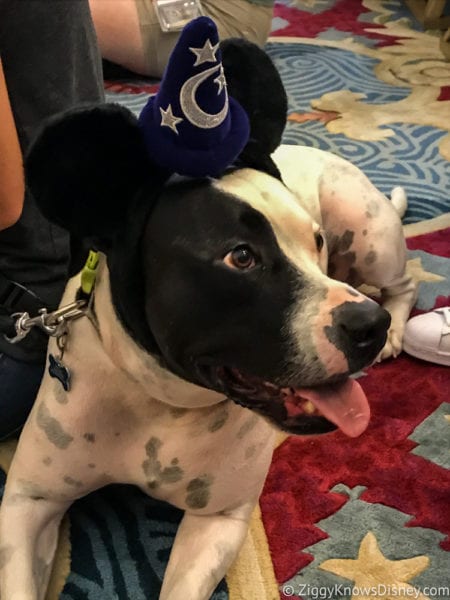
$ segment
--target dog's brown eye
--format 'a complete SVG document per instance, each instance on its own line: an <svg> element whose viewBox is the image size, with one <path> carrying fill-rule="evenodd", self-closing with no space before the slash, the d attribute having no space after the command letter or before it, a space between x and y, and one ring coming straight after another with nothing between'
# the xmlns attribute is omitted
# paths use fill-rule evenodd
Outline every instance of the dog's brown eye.
<svg viewBox="0 0 450 600"><path fill-rule="evenodd" d="M256 259L250 247L246 245L240 245L232 250L226 255L224 259L224 263L228 266L235 269L246 270L253 268L256 264Z"/></svg>
<svg viewBox="0 0 450 600"><path fill-rule="evenodd" d="M320 232L316 232L315 235L316 246L318 251L320 252L322 249L324 245L324 240L323 236Z"/></svg>

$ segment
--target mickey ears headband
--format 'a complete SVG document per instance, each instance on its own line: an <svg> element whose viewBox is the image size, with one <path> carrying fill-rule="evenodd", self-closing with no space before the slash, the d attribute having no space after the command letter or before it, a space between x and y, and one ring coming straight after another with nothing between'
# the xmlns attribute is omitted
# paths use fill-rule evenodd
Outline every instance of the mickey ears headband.
<svg viewBox="0 0 450 600"><path fill-rule="evenodd" d="M165 170L193 177L216 176L223 172L238 156L248 141L250 129L247 114L237 101L228 96L220 49L217 29L213 21L207 17L200 17L190 22L184 29L172 53L157 95L150 98L140 115L139 121L148 155L153 162Z"/></svg>

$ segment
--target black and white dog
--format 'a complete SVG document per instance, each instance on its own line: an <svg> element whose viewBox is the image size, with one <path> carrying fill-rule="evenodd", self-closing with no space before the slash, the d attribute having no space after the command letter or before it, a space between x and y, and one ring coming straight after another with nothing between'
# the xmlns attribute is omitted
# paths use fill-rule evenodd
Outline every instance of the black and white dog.
<svg viewBox="0 0 450 600"><path fill-rule="evenodd" d="M82 108L54 119L37 140L28 159L28 182L44 213L79 238L93 241L103 252L90 313L72 324L63 361L72 372L72 387L67 393L57 379L45 375L36 403L21 436L9 475L0 515L0 585L2 600L43 600L55 552L61 518L74 500L110 482L132 483L154 497L169 502L185 511L171 554L160 597L166 600L207 600L237 554L269 468L277 428L295 434L325 433L338 426L351 437L361 434L369 422L369 408L364 393L350 375L372 363L383 351L385 356L400 352L403 328L414 298L415 287L405 272L405 244L397 211L357 168L335 156L310 148L278 147L286 116L285 96L274 68L263 52L244 42L229 42L222 48L229 93L236 96L250 116L250 140L233 167L216 179L162 178L149 163L138 124L128 110L115 106ZM352 287L364 281L382 289L384 309ZM73 302L80 282L76 277L69 282L62 303ZM49 352L58 353L53 340Z"/></svg>

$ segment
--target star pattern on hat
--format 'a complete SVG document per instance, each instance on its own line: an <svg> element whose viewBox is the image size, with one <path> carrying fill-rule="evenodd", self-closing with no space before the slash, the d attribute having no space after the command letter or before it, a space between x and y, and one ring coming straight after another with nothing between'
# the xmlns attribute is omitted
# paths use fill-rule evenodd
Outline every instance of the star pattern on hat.
<svg viewBox="0 0 450 600"><path fill-rule="evenodd" d="M207 39L203 47L199 48L190 47L189 50L196 55L196 60L193 66L198 66L204 63L209 62L217 63L216 54L219 47L219 43L213 46L212 45L209 39Z"/></svg>
<svg viewBox="0 0 450 600"><path fill-rule="evenodd" d="M216 82L219 88L218 91L218 95L222 93L223 90L227 85L223 67L221 64L219 74L214 80L215 84Z"/></svg>
<svg viewBox="0 0 450 600"><path fill-rule="evenodd" d="M171 104L170 103L165 111L162 107L160 107L161 119L161 127L168 127L177 134L179 134L177 127L178 124L184 120L179 117L174 116L172 110Z"/></svg>
<svg viewBox="0 0 450 600"><path fill-rule="evenodd" d="M320 566L320 568L350 580L354 581L354 586L359 592L372 586L384 585L387 591L386 600L390 600L403 595L413 596L419 600L429 600L427 596L422 594L408 582L428 568L430 561L427 556L416 556L411 558L398 560L390 560L385 557L380 550L375 536L372 532L368 532L361 543L357 559L332 559L324 561ZM369 595L357 593L359 600L369 600Z"/></svg>

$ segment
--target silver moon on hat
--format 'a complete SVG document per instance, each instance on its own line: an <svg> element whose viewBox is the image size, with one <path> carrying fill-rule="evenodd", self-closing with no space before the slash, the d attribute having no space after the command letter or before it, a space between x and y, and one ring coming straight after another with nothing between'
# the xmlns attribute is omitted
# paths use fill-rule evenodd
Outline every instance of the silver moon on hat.
<svg viewBox="0 0 450 600"><path fill-rule="evenodd" d="M180 104L185 117L190 123L199 128L204 129L211 129L220 125L225 119L228 113L229 107L229 102L226 87L223 88L225 95L225 103L220 112L213 114L207 113L201 109L196 100L196 93L199 86L210 76L222 69L222 65L220 64L193 76L186 81L182 87L180 93Z"/></svg>

